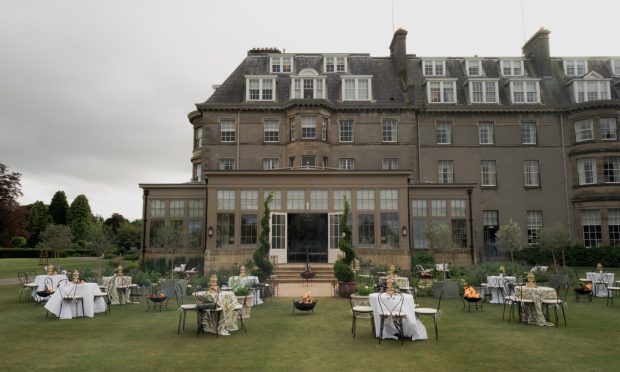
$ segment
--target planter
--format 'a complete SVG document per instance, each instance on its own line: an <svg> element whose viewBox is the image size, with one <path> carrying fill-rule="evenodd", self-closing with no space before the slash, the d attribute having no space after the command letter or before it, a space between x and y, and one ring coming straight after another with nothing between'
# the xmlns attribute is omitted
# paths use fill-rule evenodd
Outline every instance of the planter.
<svg viewBox="0 0 620 372"><path fill-rule="evenodd" d="M241 311L242 315L244 319L250 318L251 308L253 305L253 294L248 294L247 297L245 304L244 303L244 298L247 296L236 296L239 303L240 304L244 305Z"/></svg>
<svg viewBox="0 0 620 372"><path fill-rule="evenodd" d="M444 281L434 281L432 285L433 296L437 298L441 295L441 291L445 282L445 287L443 295L444 298L456 298L460 297L459 288L458 282L449 280Z"/></svg>
<svg viewBox="0 0 620 372"><path fill-rule="evenodd" d="M346 298L350 298L350 296L356 292L357 288L357 283L355 282L343 282L339 281L338 284L338 292L340 297Z"/></svg>

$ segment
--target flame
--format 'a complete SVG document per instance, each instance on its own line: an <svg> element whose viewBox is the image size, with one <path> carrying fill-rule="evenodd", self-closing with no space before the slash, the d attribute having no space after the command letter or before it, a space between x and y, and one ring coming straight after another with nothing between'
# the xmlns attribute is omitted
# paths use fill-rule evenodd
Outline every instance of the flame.
<svg viewBox="0 0 620 372"><path fill-rule="evenodd" d="M468 285L464 287L464 297L467 298L480 298L480 293L477 292L474 287Z"/></svg>
<svg viewBox="0 0 620 372"><path fill-rule="evenodd" d="M313 302L312 299L312 293L313 292L309 291L305 293L304 294L302 297L301 303L304 303L308 304Z"/></svg>
<svg viewBox="0 0 620 372"><path fill-rule="evenodd" d="M586 282L585 286L587 289L592 290L592 286L593 287L591 282L587 283Z"/></svg>

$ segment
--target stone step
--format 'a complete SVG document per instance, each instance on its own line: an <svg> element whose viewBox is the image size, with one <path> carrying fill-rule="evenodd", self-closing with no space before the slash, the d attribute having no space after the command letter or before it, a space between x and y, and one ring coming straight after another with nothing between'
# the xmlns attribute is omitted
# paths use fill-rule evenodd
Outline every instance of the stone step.
<svg viewBox="0 0 620 372"><path fill-rule="evenodd" d="M280 264L275 268L279 284L280 283L302 284L307 283L305 279L301 278L300 274L306 270L306 263L293 263L291 264ZM321 283L332 283L334 279L333 264L321 263L310 264L311 271L315 273L315 277L308 281L310 282Z"/></svg>

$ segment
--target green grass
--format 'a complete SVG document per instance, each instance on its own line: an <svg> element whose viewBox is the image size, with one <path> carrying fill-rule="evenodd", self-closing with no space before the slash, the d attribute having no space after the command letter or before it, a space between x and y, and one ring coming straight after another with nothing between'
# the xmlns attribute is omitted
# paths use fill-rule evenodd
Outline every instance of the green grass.
<svg viewBox="0 0 620 372"><path fill-rule="evenodd" d="M43 266L38 265L39 259L37 258L5 258L0 260L0 279L9 278L13 278L17 279L17 275L19 271L30 270L35 270L37 273L44 274ZM60 264L67 270L76 268L81 269L89 269L93 270L98 269L98 260L95 258L60 258ZM50 258L48 262L51 264L55 264L57 260ZM108 263L105 259L101 264L103 269Z"/></svg>
<svg viewBox="0 0 620 372"><path fill-rule="evenodd" d="M94 317L69 320L45 319L45 309L30 303L17 303L18 285L0 286L0 348L3 356L0 360L0 371L43 370L196 370L356 371L453 370L464 371L529 370L559 370L580 371L613 370L617 369L617 336L620 325L620 300L614 306L606 307L604 299L577 303L570 297L567 311L568 327L547 327L527 326L514 322L510 324L501 320L502 305L487 305L484 312L463 312L461 299L451 299L443 301L438 342L434 340L431 319L423 318L431 339L424 341L406 341L403 347L398 340L385 340L379 345L371 333L369 321L359 320L357 338L350 335L351 318L348 300L338 298L319 298L314 314L292 313L291 298L281 298L253 308L250 319L246 320L247 334L239 332L217 338L212 333L195 337L195 316L188 313L186 330L177 336L176 330L178 314L171 300L170 310L162 312L145 312L147 304L114 306L110 315L98 314ZM436 300L432 298L420 298L421 306L436 306Z"/></svg>

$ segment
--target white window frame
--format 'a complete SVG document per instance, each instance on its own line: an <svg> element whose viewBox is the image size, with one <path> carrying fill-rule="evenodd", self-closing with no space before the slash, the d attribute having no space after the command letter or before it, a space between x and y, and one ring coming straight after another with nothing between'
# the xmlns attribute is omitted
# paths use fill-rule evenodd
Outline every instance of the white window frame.
<svg viewBox="0 0 620 372"><path fill-rule="evenodd" d="M347 73L347 55L323 55L323 73ZM331 61L333 66L333 71L328 71L328 61Z"/></svg>
<svg viewBox="0 0 620 372"><path fill-rule="evenodd" d="M193 177L192 176L192 181L196 181L201 182L202 180L202 164L200 163L194 163L192 167Z"/></svg>
<svg viewBox="0 0 620 372"><path fill-rule="evenodd" d="M497 169L495 160L481 160L481 187L497 187Z"/></svg>
<svg viewBox="0 0 620 372"><path fill-rule="evenodd" d="M382 143L398 143L398 121L395 119L388 118L386 119L382 119Z"/></svg>
<svg viewBox="0 0 620 372"><path fill-rule="evenodd" d="M389 157L387 157L382 159L382 169L385 170L398 170L399 168L399 158Z"/></svg>
<svg viewBox="0 0 620 372"><path fill-rule="evenodd" d="M588 61L584 59L564 59L563 62L564 72L566 76L581 76L585 75L588 71ZM579 70L581 69L583 70L580 73Z"/></svg>
<svg viewBox="0 0 620 372"><path fill-rule="evenodd" d="M289 136L290 142L294 142L296 139L296 126L295 119L296 118L292 117L290 118L289 119Z"/></svg>
<svg viewBox="0 0 620 372"><path fill-rule="evenodd" d="M466 75L469 76L474 76L478 77L483 76L483 74L482 61L478 59L469 59L465 61L466 65ZM478 74L472 74L470 71L474 64L477 65L478 70Z"/></svg>
<svg viewBox="0 0 620 372"><path fill-rule="evenodd" d="M279 134L280 130L280 123L278 119L265 119L263 124L264 128L264 143L280 143L280 138ZM275 132L275 137L273 136Z"/></svg>
<svg viewBox="0 0 620 372"><path fill-rule="evenodd" d="M438 160L438 184L450 184L454 183L454 167L453 160Z"/></svg>
<svg viewBox="0 0 620 372"><path fill-rule="evenodd" d="M436 122L436 134L435 138L436 140L436 144L441 145L447 145L452 144L452 123L450 122ZM439 137L441 132L442 136L441 135L442 138L444 133L446 137L444 142L440 142L440 139L444 139Z"/></svg>
<svg viewBox="0 0 620 372"><path fill-rule="evenodd" d="M539 235L540 231L543 227L542 210L526 210L527 232L527 238L528 246L534 246L538 245Z"/></svg>
<svg viewBox="0 0 620 372"><path fill-rule="evenodd" d="M617 132L617 119L614 117L603 117L599 119L599 123L601 135L601 140L605 141L616 140L618 139Z"/></svg>
<svg viewBox="0 0 620 372"><path fill-rule="evenodd" d="M195 149L201 148L203 145L203 127L195 127L194 130L194 142L193 144Z"/></svg>
<svg viewBox="0 0 620 372"><path fill-rule="evenodd" d="M236 121L231 119L221 119L220 122L220 143L236 143L237 136L236 129ZM228 134L225 141L224 137L224 133L232 133L232 135ZM230 136L233 139L229 139Z"/></svg>
<svg viewBox="0 0 620 372"><path fill-rule="evenodd" d="M618 76L620 76L620 59L611 59L610 62L610 69L613 75Z"/></svg>
<svg viewBox="0 0 620 372"><path fill-rule="evenodd" d="M521 138L522 144L527 145L537 145L537 123L530 121L525 121L521 123Z"/></svg>
<svg viewBox="0 0 620 372"><path fill-rule="evenodd" d="M279 169L280 165L279 164L279 158L264 158L263 161L263 170L268 170Z"/></svg>
<svg viewBox="0 0 620 372"><path fill-rule="evenodd" d="M483 103L487 104L490 103L497 104L499 103L498 86L498 80L494 79L473 79L469 81L469 95L471 103ZM477 83L481 84L482 88L481 92L482 96L482 100L477 100L474 91L474 84L479 84ZM488 84L492 84L494 86L493 90L495 91L491 92Z"/></svg>
<svg viewBox="0 0 620 372"><path fill-rule="evenodd" d="M603 179L604 183L609 184L615 184L620 183L620 156L607 156L602 159L603 167ZM614 180L609 180L611 178Z"/></svg>
<svg viewBox="0 0 620 372"><path fill-rule="evenodd" d="M582 159L578 159L577 161L578 177L579 185L592 185L597 184L597 173L596 158L584 158Z"/></svg>
<svg viewBox="0 0 620 372"><path fill-rule="evenodd" d="M302 116L301 119L301 139L303 140L307 140L316 139L316 116ZM304 135L304 129L310 129L310 128L314 129L314 134L315 135L311 136ZM309 119L312 119L313 123L312 124L314 125L308 125L310 124Z"/></svg>
<svg viewBox="0 0 620 372"><path fill-rule="evenodd" d="M594 128L593 119L585 119L581 120L576 120L574 124L575 128L575 138L576 142L582 142L594 140Z"/></svg>
<svg viewBox="0 0 620 372"><path fill-rule="evenodd" d="M437 59L424 59L422 62L422 71L424 76L446 76L446 71L445 60ZM427 66L430 66L430 73L427 73ZM441 71L437 70L441 69Z"/></svg>
<svg viewBox="0 0 620 372"><path fill-rule="evenodd" d="M540 104L540 88L539 79L520 79L516 80L510 80L511 103L515 104ZM529 93L533 93L527 88L530 83L535 83L535 100L530 100L529 97L530 97ZM514 89L518 87L522 89L521 91L518 91L523 93L523 101L517 101L514 94L519 92Z"/></svg>
<svg viewBox="0 0 620 372"><path fill-rule="evenodd" d="M355 159L353 158L340 158L339 161L338 165L339 169L344 170L351 170L355 169Z"/></svg>
<svg viewBox="0 0 620 372"><path fill-rule="evenodd" d="M276 77L268 75L245 75L246 81L246 101L250 102L261 101L276 101ZM258 89L258 98L252 99L250 93L250 84L252 80L258 80L259 84ZM273 83L271 89L272 93L270 99L265 98L266 89L264 83L269 80Z"/></svg>
<svg viewBox="0 0 620 372"><path fill-rule="evenodd" d="M538 160L523 160L524 187L528 188L540 187L540 166Z"/></svg>
<svg viewBox="0 0 620 372"><path fill-rule="evenodd" d="M277 55L270 55L270 73L281 73L288 74L293 73L294 69L294 55L284 55L281 54ZM289 71L284 71L284 59L288 59L290 63L290 67ZM279 66L279 71L274 71L274 66ZM276 62L278 63L273 63Z"/></svg>
<svg viewBox="0 0 620 372"><path fill-rule="evenodd" d="M478 126L479 128L479 145L494 145L494 122L479 122Z"/></svg>
<svg viewBox="0 0 620 372"><path fill-rule="evenodd" d="M515 59L504 59L500 60L500 71L502 76L512 77L513 76L524 76L524 63L523 59L513 58ZM509 73L505 73L504 68L508 68L510 70Z"/></svg>
<svg viewBox="0 0 620 372"><path fill-rule="evenodd" d="M457 103L456 79L427 79L426 84L427 102L430 104L455 103ZM439 85L439 101L433 101L431 94L431 86L438 83ZM453 100L451 101L446 100L446 90L448 87L452 87L452 96Z"/></svg>
<svg viewBox="0 0 620 372"><path fill-rule="evenodd" d="M574 101L577 103L611 99L610 86L609 79L577 79L572 82L572 88ZM595 99L590 99L589 93L591 92L596 94ZM582 97L580 93L584 94ZM595 86L596 90L593 89Z"/></svg>
<svg viewBox="0 0 620 372"><path fill-rule="evenodd" d="M326 99L326 81L325 77L317 76L319 77L295 76L291 76L291 90L290 95L291 99ZM306 98L304 94L306 88L305 87L306 82L310 82L311 80L313 87L313 94L311 98Z"/></svg>
<svg viewBox="0 0 620 372"><path fill-rule="evenodd" d="M341 77L341 93L342 101L372 101L372 75L348 75ZM345 91L347 81L354 81L354 98L347 98ZM359 82L364 80L367 82L367 91L366 93L367 97L365 98L361 95L362 89Z"/></svg>
<svg viewBox="0 0 620 372"><path fill-rule="evenodd" d="M328 133L328 119L324 117L322 117L321 120L321 137L322 141L327 141Z"/></svg>
<svg viewBox="0 0 620 372"><path fill-rule="evenodd" d="M355 127L354 120L350 119L342 119L338 121L338 135L339 143L354 143ZM350 128L346 128L350 124Z"/></svg>
<svg viewBox="0 0 620 372"><path fill-rule="evenodd" d="M228 171L231 170L235 170L235 159L233 158L220 158L218 164L218 170L224 170Z"/></svg>

